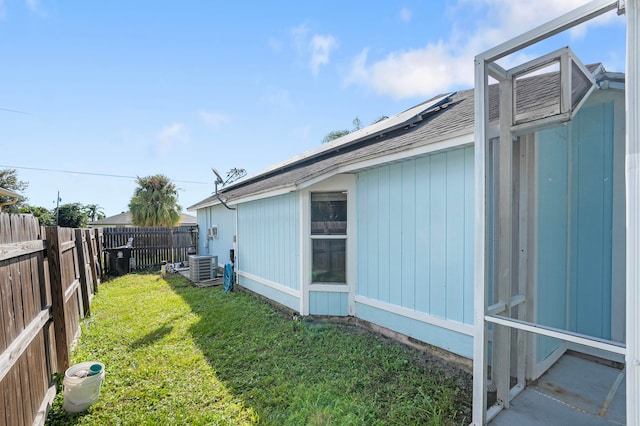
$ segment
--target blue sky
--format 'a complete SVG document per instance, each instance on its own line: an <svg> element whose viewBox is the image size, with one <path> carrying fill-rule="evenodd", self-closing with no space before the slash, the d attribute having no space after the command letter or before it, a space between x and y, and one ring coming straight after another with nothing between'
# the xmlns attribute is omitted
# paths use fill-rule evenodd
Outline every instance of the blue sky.
<svg viewBox="0 0 640 426"><path fill-rule="evenodd" d="M30 204L53 208L58 190L63 203L99 204L108 216L126 211L136 183L131 177L165 173L180 189L180 204L186 208L213 193L213 166L223 173L232 168L243 168L252 174L319 145L329 130L350 129L356 116L366 125L383 115L393 115L440 93L473 86L473 56L588 1L582 0L474 0L369 2L363 0L218 2L214 1L112 1L0 0L0 167L17 167L19 178L30 183L26 194ZM609 71L625 71L625 20L613 12L506 60L515 64L569 44L584 63L602 62Z"/></svg>

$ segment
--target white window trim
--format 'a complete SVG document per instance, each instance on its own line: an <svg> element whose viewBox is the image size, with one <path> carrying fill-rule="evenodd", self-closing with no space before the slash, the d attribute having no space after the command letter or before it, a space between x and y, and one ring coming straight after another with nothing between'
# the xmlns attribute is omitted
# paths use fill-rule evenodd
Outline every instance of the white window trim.
<svg viewBox="0 0 640 426"><path fill-rule="evenodd" d="M302 293L300 311L302 315L309 315L309 294L313 291L331 291L348 293L348 315L355 315L356 258L356 179L354 174L340 174L300 190L300 219L301 229L300 236L301 258L300 278ZM347 235L311 235L311 210L310 205L312 192L335 192L338 191L347 191ZM314 239L346 239L346 283L311 283L312 257L312 246L311 241Z"/></svg>

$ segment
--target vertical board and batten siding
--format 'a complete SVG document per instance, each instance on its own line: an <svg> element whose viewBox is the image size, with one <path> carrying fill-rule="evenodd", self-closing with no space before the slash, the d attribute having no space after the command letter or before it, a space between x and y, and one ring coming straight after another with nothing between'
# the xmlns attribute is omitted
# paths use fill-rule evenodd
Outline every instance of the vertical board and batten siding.
<svg viewBox="0 0 640 426"><path fill-rule="evenodd" d="M606 339L611 338L612 250L613 165L613 101L583 108L572 122L572 177L571 241L570 271L576 271L570 274L570 307L569 328L573 331Z"/></svg>
<svg viewBox="0 0 640 426"><path fill-rule="evenodd" d="M213 255L218 256L218 261L219 265L224 265L230 261L230 250L234 248L234 239L236 232L235 211L228 209L222 205L215 205L198 210L197 217L199 232L199 254L204 255ZM218 238L207 238L208 229L217 225L218 233Z"/></svg>
<svg viewBox="0 0 640 426"><path fill-rule="evenodd" d="M563 126L539 132L537 144L538 168L537 173L537 215L536 256L537 261L536 274L537 278L536 295L536 322L543 325L563 329L567 328L567 259L568 245L567 238L568 226L569 178L567 171L568 159L568 138L567 127ZM537 361L542 361L552 354L561 344L558 340L543 336L537 336L536 353Z"/></svg>
<svg viewBox="0 0 640 426"><path fill-rule="evenodd" d="M348 293L315 291L309 291L309 315L316 315L341 316L349 316L348 301Z"/></svg>
<svg viewBox="0 0 640 426"><path fill-rule="evenodd" d="M604 339L611 339L612 315L612 270L614 185L623 188L614 179L614 165L623 159L614 160L613 101L583 107L569 126L563 126L539 132L537 146L537 191L538 195L537 218L537 276L536 319L538 323ZM537 360L542 361L560 345L559 341L543 336L537 336ZM624 309L624 301L619 304Z"/></svg>
<svg viewBox="0 0 640 426"><path fill-rule="evenodd" d="M298 311L300 307L299 297L292 295L291 291L300 292L299 272L300 266L300 235L299 193L295 192L265 199L248 202L237 206L238 243L237 250L237 269L240 285Z"/></svg>
<svg viewBox="0 0 640 426"><path fill-rule="evenodd" d="M473 147L464 147L387 165L362 172L357 178L358 278L356 297L361 297L462 324L473 325L473 208L474 202ZM371 304L357 302L356 312L359 317L470 358L472 349L472 336L441 328L379 308Z"/></svg>

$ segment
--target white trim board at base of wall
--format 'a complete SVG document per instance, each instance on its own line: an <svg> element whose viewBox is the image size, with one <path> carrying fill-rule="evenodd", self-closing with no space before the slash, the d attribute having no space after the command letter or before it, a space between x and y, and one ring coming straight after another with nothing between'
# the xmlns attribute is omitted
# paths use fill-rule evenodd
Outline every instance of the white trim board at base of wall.
<svg viewBox="0 0 640 426"><path fill-rule="evenodd" d="M370 306L374 308L409 318L435 326L469 336L474 336L474 326L456 321L449 320L399 306L361 296L355 296L355 302Z"/></svg>
<svg viewBox="0 0 640 426"><path fill-rule="evenodd" d="M299 298L301 297L301 292L298 290L292 289L275 282L253 275L253 274L241 271L235 272L241 277L246 278L260 284L294 297Z"/></svg>

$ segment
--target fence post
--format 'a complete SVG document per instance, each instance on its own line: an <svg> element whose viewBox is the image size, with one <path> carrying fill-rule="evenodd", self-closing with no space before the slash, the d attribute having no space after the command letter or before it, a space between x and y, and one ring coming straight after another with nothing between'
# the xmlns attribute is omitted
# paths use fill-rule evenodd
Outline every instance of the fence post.
<svg viewBox="0 0 640 426"><path fill-rule="evenodd" d="M173 227L170 227L169 230L169 245L171 256L171 262L172 264L175 263L174 247L173 240Z"/></svg>
<svg viewBox="0 0 640 426"><path fill-rule="evenodd" d="M85 229L84 231L85 237L87 241L88 257L88 261L90 262L90 269L92 277L93 283L93 292L97 293L98 289L98 285L100 280L98 269L98 263L96 251L97 251L97 234L91 229Z"/></svg>
<svg viewBox="0 0 640 426"><path fill-rule="evenodd" d="M97 264L96 264L98 279L98 284L100 284L103 276L104 265L103 264L103 252L104 246L103 242L104 236L103 230L100 228L95 229L96 249L95 257Z"/></svg>
<svg viewBox="0 0 640 426"><path fill-rule="evenodd" d="M89 285L89 281L92 275L87 273L87 263L90 261L84 248L84 245L87 241L84 233L82 229L75 229L74 231L77 255L78 257L78 265L80 276L80 282L81 294L83 302L83 316L90 315L90 305L91 293L93 284Z"/></svg>
<svg viewBox="0 0 640 426"><path fill-rule="evenodd" d="M59 227L46 227L47 253L49 267L52 304L52 315L54 330L56 349L56 356L58 372L64 372L70 365L69 343L68 336L65 309L65 299L62 273L61 252L59 237Z"/></svg>

